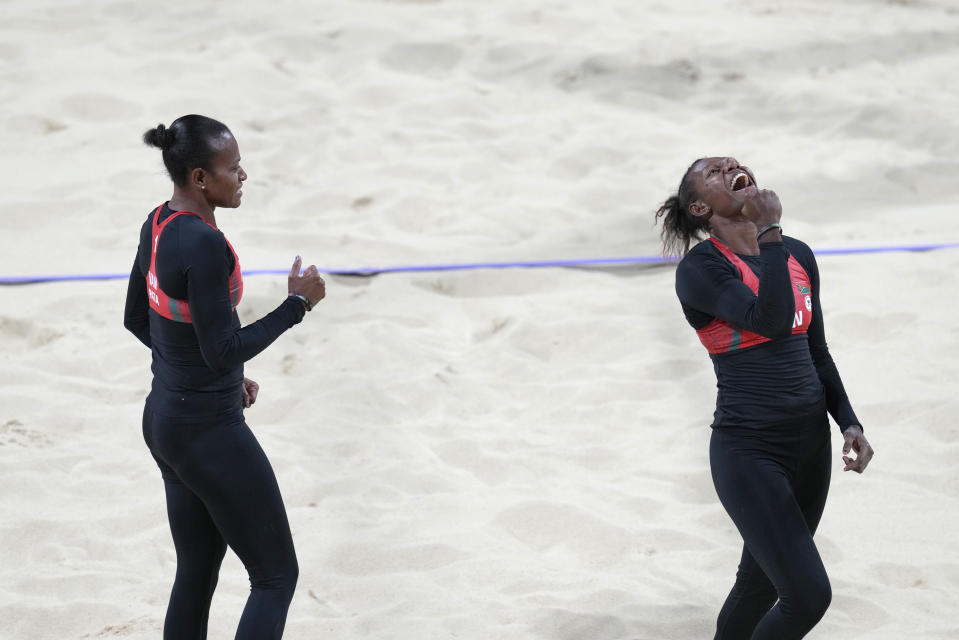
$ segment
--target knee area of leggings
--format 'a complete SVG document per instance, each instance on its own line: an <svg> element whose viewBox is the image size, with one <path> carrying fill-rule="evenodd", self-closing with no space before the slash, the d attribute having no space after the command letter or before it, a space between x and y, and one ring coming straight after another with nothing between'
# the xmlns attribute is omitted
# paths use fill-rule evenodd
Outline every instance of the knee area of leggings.
<svg viewBox="0 0 959 640"><path fill-rule="evenodd" d="M250 572L250 584L254 588L273 590L283 590L292 594L298 581L299 573L299 568L295 556L281 566L276 566L266 570L261 570Z"/></svg>
<svg viewBox="0 0 959 640"><path fill-rule="evenodd" d="M817 621L823 616L831 603L832 595L831 586L827 577L822 577L798 589L789 600L790 608L801 613L803 617Z"/></svg>
<svg viewBox="0 0 959 640"><path fill-rule="evenodd" d="M299 567L296 558L294 557L291 563L287 568L285 573L287 581L291 589L295 588L298 581L299 573Z"/></svg>
<svg viewBox="0 0 959 640"><path fill-rule="evenodd" d="M289 556L286 560L282 569L283 573L291 584L295 585L298 579L299 573L299 569L298 560L296 556L295 551L291 550Z"/></svg>
<svg viewBox="0 0 959 640"><path fill-rule="evenodd" d="M827 577L817 591L818 599L816 603L823 614L831 604L832 594L831 585Z"/></svg>

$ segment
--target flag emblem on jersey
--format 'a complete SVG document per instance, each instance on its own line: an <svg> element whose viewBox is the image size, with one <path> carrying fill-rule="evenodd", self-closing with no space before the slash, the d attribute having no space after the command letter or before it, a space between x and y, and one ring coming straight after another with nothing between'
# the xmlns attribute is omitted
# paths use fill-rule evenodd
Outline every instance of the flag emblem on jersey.
<svg viewBox="0 0 959 640"><path fill-rule="evenodd" d="M810 293L810 288L807 286L801 283L796 282L798 283L793 283L795 284L797 288L799 293L803 295L806 295Z"/></svg>

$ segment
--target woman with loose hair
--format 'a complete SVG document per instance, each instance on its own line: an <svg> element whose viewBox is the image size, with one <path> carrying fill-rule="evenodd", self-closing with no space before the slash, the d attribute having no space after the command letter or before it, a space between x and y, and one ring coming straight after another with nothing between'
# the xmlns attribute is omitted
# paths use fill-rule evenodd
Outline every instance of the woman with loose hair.
<svg viewBox="0 0 959 640"><path fill-rule="evenodd" d="M736 580L718 616L715 639L785 640L804 637L823 616L831 600L831 587L813 538L825 505L832 470L828 412L842 431L844 471L863 473L873 455L826 345L819 295L819 271L811 249L800 241L781 234L781 203L773 191L759 189L752 172L732 158L714 157L696 160L685 173L678 190L658 210L665 252L684 255L676 270L676 291L686 318L709 353L717 379L717 397L710 444L710 469L719 499L743 537L744 546Z"/></svg>
<svg viewBox="0 0 959 640"><path fill-rule="evenodd" d="M204 116L186 114L166 128L162 124L144 133L144 143L159 148L173 184L172 198L151 210L140 230L139 246L129 281L124 324L152 353L153 382L143 413L143 436L164 480L168 516L177 558L177 570L164 625L164 640L205 640L210 605L227 545L232 548L248 570L251 590L236 633L237 640L279 640L299 574L288 520L273 469L245 420L243 411L257 400L259 385L244 376L244 364L299 321L325 296L325 284L314 265L301 274L301 259L296 257L288 278L288 295L274 310L250 325L241 326L236 310L244 291L240 264L231 244L217 226L216 208L239 208L246 174L241 167L237 141L225 124Z"/></svg>

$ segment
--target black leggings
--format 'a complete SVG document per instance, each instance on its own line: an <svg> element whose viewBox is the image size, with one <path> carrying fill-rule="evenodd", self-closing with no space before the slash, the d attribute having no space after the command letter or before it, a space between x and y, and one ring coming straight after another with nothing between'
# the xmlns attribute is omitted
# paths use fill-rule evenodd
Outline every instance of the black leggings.
<svg viewBox="0 0 959 640"><path fill-rule="evenodd" d="M164 640L204 640L207 636L207 624L211 599L216 585L220 565L228 544L244 564L249 575L251 590L235 636L237 640L261 640L281 638L298 575L298 568L286 513L272 467L246 423L241 412L187 420L166 417L153 412L148 403L144 411L143 428L144 438L161 471L165 486L168 515L177 558L177 570L164 625Z"/></svg>
<svg viewBox="0 0 959 640"><path fill-rule="evenodd" d="M744 547L735 583L718 617L716 640L785 640L804 637L822 618L831 600L831 587L813 538L822 514L828 492L831 469L830 428L824 411L802 419L762 430L719 427L713 429L710 447L710 464L715 488L723 505L743 537Z"/></svg>

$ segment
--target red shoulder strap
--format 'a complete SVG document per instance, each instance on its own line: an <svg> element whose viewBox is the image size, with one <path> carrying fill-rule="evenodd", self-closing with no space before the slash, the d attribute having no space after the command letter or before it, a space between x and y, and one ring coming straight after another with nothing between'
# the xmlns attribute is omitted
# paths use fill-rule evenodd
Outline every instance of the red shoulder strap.
<svg viewBox="0 0 959 640"><path fill-rule="evenodd" d="M171 298L160 289L156 271L156 260L159 237L162 232L173 219L181 215L196 215L191 212L179 211L172 214L161 223L158 223L159 215L165 205L161 204L155 211L152 217L151 250L151 257L149 270L147 276L147 285L148 301L151 308L163 317L177 322L192 323L188 302Z"/></svg>
<svg viewBox="0 0 959 640"><path fill-rule="evenodd" d="M723 243L712 237L708 238L725 258L735 266L739 270L741 279L754 293L758 293L759 279L751 269L746 265L744 261Z"/></svg>
<svg viewBox="0 0 959 640"><path fill-rule="evenodd" d="M159 215L165 205L161 204L154 212L152 218L151 249L151 258L147 281L149 306L162 316L173 321L188 323L192 323L192 318L187 300L177 300L166 295L159 286L156 274L156 258L160 234L172 220L181 215L195 215L212 228L217 229L196 213L188 211L176 211L166 218L162 223L158 223ZM228 284L232 308L236 309L242 297L243 287L241 268L238 257L231 243L224 237L228 247L233 255L235 265Z"/></svg>

